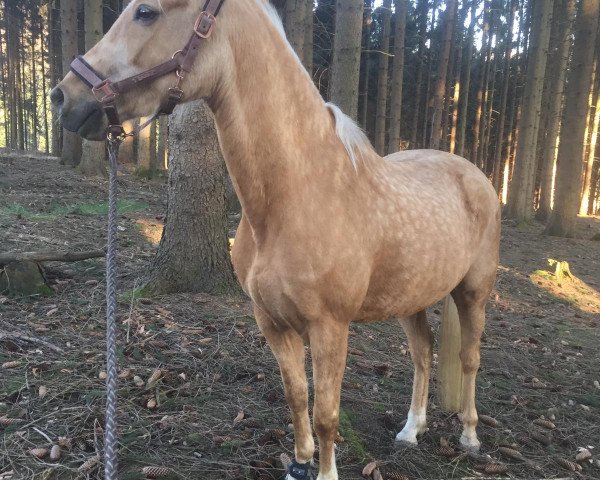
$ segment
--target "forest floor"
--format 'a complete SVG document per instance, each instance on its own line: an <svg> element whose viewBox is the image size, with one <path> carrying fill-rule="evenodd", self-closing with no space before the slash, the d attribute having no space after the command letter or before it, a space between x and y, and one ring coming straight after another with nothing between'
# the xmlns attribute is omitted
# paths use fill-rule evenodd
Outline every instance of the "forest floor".
<svg viewBox="0 0 600 480"><path fill-rule="evenodd" d="M254 323L248 299L191 294L141 299L135 294L159 240L167 196L164 182L143 180L124 172L119 178L121 214L119 218L119 343L121 378L119 388L120 468L122 480L143 478L142 466L168 466L180 479L281 479L283 471L276 460L282 452L293 454L293 434L276 362ZM489 304L477 390L478 413L494 417L499 423L494 427L481 423L478 428L483 452L508 467L508 478L600 478L600 255L600 243L590 239L600 231L600 218L580 219L580 239L542 237L540 225L518 227L504 221L498 282ZM0 480L37 479L103 478L94 457L101 445L104 399L104 259L94 259L70 264L48 263L46 274L54 294L46 297L17 298L0 295L0 332L16 332L51 343L61 352L42 343L0 342L0 371ZM385 479L398 471L413 479L482 477L475 460L461 453L447 457L440 455L440 437L456 446L460 432L460 420L436 407L436 364L433 372L429 427L417 448L396 449L392 439L401 428L410 402L412 367L404 334L396 321L352 326L347 370L343 386L340 433L345 440L336 447L341 480L360 479L363 466L371 460L379 461ZM0 251L91 250L104 247L107 181L83 179L53 159L0 156ZM555 281L547 259L567 261L578 280ZM38 459L29 451L34 448L49 448L59 440L63 446L60 460ZM575 474L561 458L574 462L579 447L588 448L596 461L581 462L584 471ZM498 449L511 444L526 460L510 459ZM435 332L439 329L439 309L434 306L428 316ZM556 427L550 431L532 422L542 417L551 418ZM146 383L156 368L163 372L157 381ZM89 469L81 471L82 464L92 458Z"/></svg>

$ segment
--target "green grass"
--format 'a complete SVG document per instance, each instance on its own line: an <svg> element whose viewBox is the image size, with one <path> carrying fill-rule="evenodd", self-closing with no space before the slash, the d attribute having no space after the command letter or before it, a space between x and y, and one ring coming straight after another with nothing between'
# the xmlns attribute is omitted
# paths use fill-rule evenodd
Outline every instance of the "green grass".
<svg viewBox="0 0 600 480"><path fill-rule="evenodd" d="M352 418L350 412L341 408L339 416L339 427L340 433L345 439L354 457L359 461L364 462L369 458L369 454L364 444L352 426Z"/></svg>
<svg viewBox="0 0 600 480"><path fill-rule="evenodd" d="M100 202L98 203L88 203L60 206L56 206L47 212L38 212L16 203L12 203L0 205L0 217L21 217L33 221L51 221L69 215L93 216L100 215L107 215L108 211L108 202ZM147 208L147 204L133 199L123 199L118 202L118 212L121 214L140 211Z"/></svg>

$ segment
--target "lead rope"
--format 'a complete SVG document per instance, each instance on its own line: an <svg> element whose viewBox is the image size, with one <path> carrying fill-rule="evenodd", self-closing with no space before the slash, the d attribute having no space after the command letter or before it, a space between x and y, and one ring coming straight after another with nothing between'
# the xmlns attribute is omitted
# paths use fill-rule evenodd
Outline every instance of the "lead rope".
<svg viewBox="0 0 600 480"><path fill-rule="evenodd" d="M107 379L106 383L107 395L105 418L104 451L105 480L117 480L117 390L117 346L116 335L117 331L116 318L117 307L116 300L116 287L117 267L116 263L117 231L117 162L119 146L122 140L118 137L109 136L107 144L109 160L109 197L108 220L108 231L106 265L107 288L106 293L107 308L106 317L106 357Z"/></svg>

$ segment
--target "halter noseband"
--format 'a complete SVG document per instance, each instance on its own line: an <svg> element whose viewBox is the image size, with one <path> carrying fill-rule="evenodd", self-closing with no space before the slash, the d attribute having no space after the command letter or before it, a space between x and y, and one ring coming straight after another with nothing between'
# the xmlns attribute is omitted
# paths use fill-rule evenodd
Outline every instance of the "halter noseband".
<svg viewBox="0 0 600 480"><path fill-rule="evenodd" d="M70 65L71 71L91 89L96 99L102 106L108 120L107 136L116 138L132 135L126 133L119 118L116 106L116 98L139 85L174 72L177 77L175 85L169 88L166 103L154 117L140 128L146 127L159 114L170 114L178 103L182 100L184 92L180 87L185 75L190 72L199 51L200 43L211 36L216 24L216 19L224 0L207 0L205 5L194 25L193 34L183 49L174 53L171 59L143 72L116 82L111 81L97 71L84 60L83 56L77 56Z"/></svg>

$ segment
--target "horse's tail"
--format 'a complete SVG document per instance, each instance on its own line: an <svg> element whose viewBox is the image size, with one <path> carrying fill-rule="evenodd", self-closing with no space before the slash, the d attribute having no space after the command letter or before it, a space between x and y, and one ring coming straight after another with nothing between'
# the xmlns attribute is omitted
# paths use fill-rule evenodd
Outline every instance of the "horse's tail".
<svg viewBox="0 0 600 480"><path fill-rule="evenodd" d="M462 408L462 394L463 372L460 358L461 340L461 329L457 309L452 297L449 295L445 298L444 303L440 332L440 347L438 361L438 388L440 403L442 408L447 411L460 412Z"/></svg>

